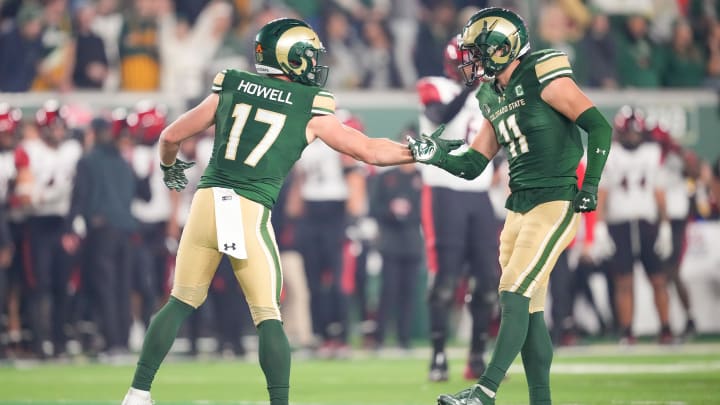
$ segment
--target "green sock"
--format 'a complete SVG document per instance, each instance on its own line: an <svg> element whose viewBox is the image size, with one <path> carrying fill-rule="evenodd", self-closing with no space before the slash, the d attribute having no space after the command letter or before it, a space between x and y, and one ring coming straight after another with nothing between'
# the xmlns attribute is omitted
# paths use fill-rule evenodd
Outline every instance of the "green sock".
<svg viewBox="0 0 720 405"><path fill-rule="evenodd" d="M161 308L151 321L146 334L132 383L132 387L140 390L149 391L158 368L169 351L184 320L194 311L193 307L171 296L167 303Z"/></svg>
<svg viewBox="0 0 720 405"><path fill-rule="evenodd" d="M265 375L270 399L270 405L288 405L289 397L289 385L291 361L290 346L281 322L279 320L269 319L261 322L257 327L259 342L259 359L260 365Z"/></svg>
<svg viewBox="0 0 720 405"><path fill-rule="evenodd" d="M544 319L544 312L541 311L530 314L530 318L527 336L521 352L522 359L526 376L529 391L530 405L547 405L551 404L550 380L550 371L553 355L553 348L551 339L546 325Z"/></svg>
<svg viewBox="0 0 720 405"><path fill-rule="evenodd" d="M488 366L479 381L482 386L496 392L508 369L522 348L528 330L529 310L529 298L517 293L504 291L500 294L501 320L494 350Z"/></svg>

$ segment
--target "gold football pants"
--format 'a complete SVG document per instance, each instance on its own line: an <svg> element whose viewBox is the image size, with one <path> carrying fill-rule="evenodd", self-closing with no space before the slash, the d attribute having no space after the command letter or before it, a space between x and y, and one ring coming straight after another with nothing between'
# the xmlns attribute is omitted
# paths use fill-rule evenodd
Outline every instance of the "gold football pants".
<svg viewBox="0 0 720 405"><path fill-rule="evenodd" d="M575 236L579 223L579 214L574 212L571 201L552 201L537 206L524 214L509 211L500 238L500 253L499 258L502 271L499 287L500 292L505 291L514 292L530 298L530 313L544 311L549 276L561 253L569 244Z"/></svg>
<svg viewBox="0 0 720 405"><path fill-rule="evenodd" d="M266 319L281 319L279 307L279 299L282 286L282 273L273 229L270 220L270 210L253 201L240 196L245 241L248 258L243 260L229 257L236 277L248 303L255 326ZM206 299L209 287L223 253L218 251L213 192L210 188L197 190L193 199L189 216L181 237L177 255L173 286L171 294L178 299L196 308L200 306Z"/></svg>

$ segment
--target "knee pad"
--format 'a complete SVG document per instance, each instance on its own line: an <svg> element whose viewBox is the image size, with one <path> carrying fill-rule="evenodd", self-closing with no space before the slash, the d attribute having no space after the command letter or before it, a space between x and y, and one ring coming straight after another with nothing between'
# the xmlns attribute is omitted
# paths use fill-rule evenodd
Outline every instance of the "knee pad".
<svg viewBox="0 0 720 405"><path fill-rule="evenodd" d="M282 321L280 312L277 307L266 307L256 306L250 303L249 306L254 325L257 326L262 322L266 320L275 320Z"/></svg>
<svg viewBox="0 0 720 405"><path fill-rule="evenodd" d="M455 290L447 286L433 286L430 292L429 297L429 302L431 306L447 306L451 305L454 299L455 295Z"/></svg>
<svg viewBox="0 0 720 405"><path fill-rule="evenodd" d="M184 286L174 285L171 292L172 296L196 309L203 304L207 297L209 285L203 286Z"/></svg>

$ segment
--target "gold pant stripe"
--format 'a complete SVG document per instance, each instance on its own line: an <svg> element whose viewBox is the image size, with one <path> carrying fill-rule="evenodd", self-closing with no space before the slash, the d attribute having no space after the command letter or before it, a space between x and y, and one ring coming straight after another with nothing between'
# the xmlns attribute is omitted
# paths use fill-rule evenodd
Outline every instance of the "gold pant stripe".
<svg viewBox="0 0 720 405"><path fill-rule="evenodd" d="M547 248L549 243L566 218L567 211L570 207L569 201L567 203L564 212L558 219L547 233L543 241L542 241L533 258L514 283L511 291L517 291L525 279L529 274L537 265Z"/></svg>
<svg viewBox="0 0 720 405"><path fill-rule="evenodd" d="M273 308L279 310L279 290L278 275L279 267L277 258L277 248L268 235L275 233L268 229L269 223L269 211L263 207L262 215L258 215L258 221L256 225L256 236L258 241L262 241L261 246L263 252L266 258L269 267L270 287L270 293L274 297L273 302Z"/></svg>

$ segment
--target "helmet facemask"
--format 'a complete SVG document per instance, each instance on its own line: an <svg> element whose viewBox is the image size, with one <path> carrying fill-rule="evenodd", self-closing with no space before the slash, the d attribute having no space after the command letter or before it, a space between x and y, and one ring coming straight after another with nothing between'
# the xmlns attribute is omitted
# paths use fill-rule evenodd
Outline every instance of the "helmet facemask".
<svg viewBox="0 0 720 405"><path fill-rule="evenodd" d="M288 54L287 63L280 62L281 68L292 80L303 84L322 87L325 83L327 79L329 70L328 66L319 65L320 54L325 52L325 48L315 48L309 43L299 42L292 46Z"/></svg>

